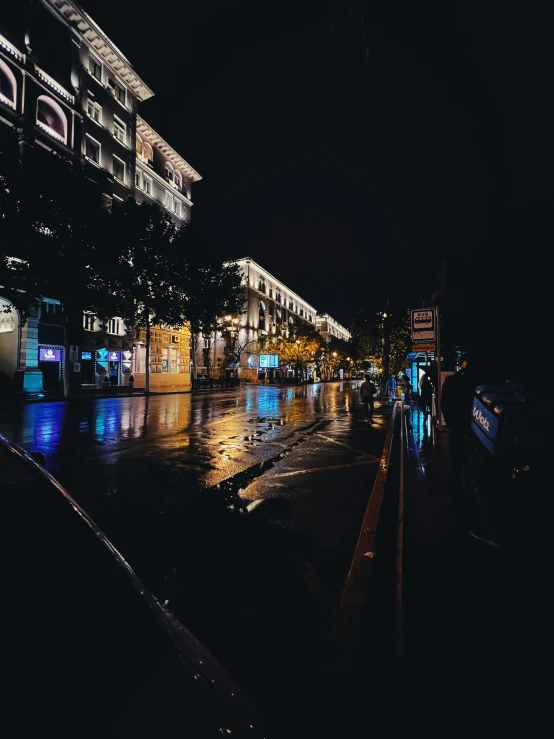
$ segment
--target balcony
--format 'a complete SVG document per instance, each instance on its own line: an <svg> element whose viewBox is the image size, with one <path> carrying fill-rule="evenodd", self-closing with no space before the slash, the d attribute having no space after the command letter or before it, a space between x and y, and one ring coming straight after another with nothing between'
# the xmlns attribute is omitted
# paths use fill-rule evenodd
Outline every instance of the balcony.
<svg viewBox="0 0 554 739"><path fill-rule="evenodd" d="M35 65L35 70L37 75L40 80L46 84L58 94L72 105L74 104L74 96L71 94L44 71Z"/></svg>
<svg viewBox="0 0 554 739"><path fill-rule="evenodd" d="M0 34L0 48L7 52L17 60L17 61L22 62L24 59L24 55L4 37Z"/></svg>

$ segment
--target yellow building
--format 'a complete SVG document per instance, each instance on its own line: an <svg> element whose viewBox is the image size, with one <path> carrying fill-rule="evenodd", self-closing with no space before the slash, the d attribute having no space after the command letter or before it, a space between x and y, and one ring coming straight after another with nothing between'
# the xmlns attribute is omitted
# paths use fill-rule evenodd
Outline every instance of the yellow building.
<svg viewBox="0 0 554 739"><path fill-rule="evenodd" d="M190 344L190 328L186 326L181 329L174 329L167 327L153 327L151 331L150 354L150 392L182 392L191 390ZM135 380L135 388L145 388L146 346L146 331L141 329L133 352L133 372Z"/></svg>

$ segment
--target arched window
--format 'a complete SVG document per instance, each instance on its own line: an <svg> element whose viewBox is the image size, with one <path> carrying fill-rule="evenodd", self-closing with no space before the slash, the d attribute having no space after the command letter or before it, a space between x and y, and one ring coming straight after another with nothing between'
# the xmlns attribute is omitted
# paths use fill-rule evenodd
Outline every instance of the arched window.
<svg viewBox="0 0 554 739"><path fill-rule="evenodd" d="M181 173L177 170L175 170L174 175L174 182L178 189L181 190L182 188L182 178Z"/></svg>
<svg viewBox="0 0 554 739"><path fill-rule="evenodd" d="M136 153L141 157L143 153L143 145L141 137L137 134L136 135Z"/></svg>
<svg viewBox="0 0 554 739"><path fill-rule="evenodd" d="M166 161L165 166L165 179L169 182L173 182L173 178L174 170L173 166L170 162Z"/></svg>
<svg viewBox="0 0 554 739"><path fill-rule="evenodd" d="M260 300L259 303L259 329L265 329L265 311L266 309L264 301Z"/></svg>
<svg viewBox="0 0 554 739"><path fill-rule="evenodd" d="M5 103L14 108L16 107L17 89L16 79L8 65L0 59L0 101Z"/></svg>
<svg viewBox="0 0 554 739"><path fill-rule="evenodd" d="M144 161L149 162L153 162L153 151L151 145L146 141L144 141L143 144L142 149L142 153Z"/></svg>
<svg viewBox="0 0 554 739"><path fill-rule="evenodd" d="M37 101L37 124L50 135L66 144L67 142L67 119L60 105L52 99L45 96L40 96Z"/></svg>

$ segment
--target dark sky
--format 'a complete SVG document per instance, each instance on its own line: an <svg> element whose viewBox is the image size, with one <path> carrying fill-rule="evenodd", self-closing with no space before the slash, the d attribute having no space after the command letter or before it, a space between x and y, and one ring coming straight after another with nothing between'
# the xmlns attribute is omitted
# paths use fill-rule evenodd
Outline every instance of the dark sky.
<svg viewBox="0 0 554 739"><path fill-rule="evenodd" d="M380 308L387 297L402 297L413 307L435 287L442 257L455 254L480 259L486 252L491 261L529 235L530 220L538 240L550 196L545 158L552 131L548 122L550 82L549 22L530 6L469 0L351 3L353 11L349 22L347 0L286 0L276 3L247 0L203 0L159 3L140 13L137 0L81 0L84 7L127 56L156 94L138 111L205 179L193 188L193 216L208 233L224 257L251 256L322 311L328 311L344 324L363 303ZM356 9L365 6L363 24Z"/></svg>

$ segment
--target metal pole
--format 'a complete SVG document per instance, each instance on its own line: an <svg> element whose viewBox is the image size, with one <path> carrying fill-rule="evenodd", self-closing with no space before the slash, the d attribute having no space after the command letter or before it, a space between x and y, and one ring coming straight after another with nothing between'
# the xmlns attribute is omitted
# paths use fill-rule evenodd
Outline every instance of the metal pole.
<svg viewBox="0 0 554 739"><path fill-rule="evenodd" d="M441 417L441 389L442 385L441 372L441 351L440 328L440 308L436 304L435 309L436 356L437 362L437 394L436 398L437 418L437 427L440 428L442 424Z"/></svg>

